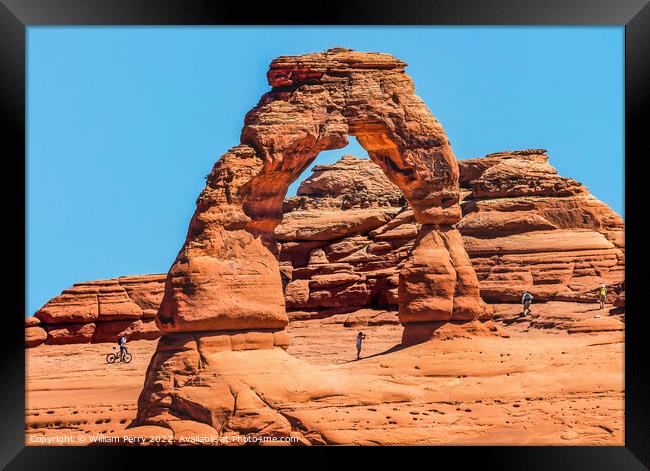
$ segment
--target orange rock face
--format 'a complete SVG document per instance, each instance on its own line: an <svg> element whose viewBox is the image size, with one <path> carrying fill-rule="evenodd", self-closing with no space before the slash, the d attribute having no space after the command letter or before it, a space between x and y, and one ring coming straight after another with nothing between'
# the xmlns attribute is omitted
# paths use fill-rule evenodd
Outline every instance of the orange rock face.
<svg viewBox="0 0 650 471"><path fill-rule="evenodd" d="M198 200L185 243L169 273L157 320L161 332L173 332L242 329L275 329L285 327L287 320L275 240L328 241L377 229L397 214L395 208L380 208L398 202L402 193L413 209L415 219L434 231L460 220L458 200L458 168L443 128L415 94L412 81L404 72L404 63L388 55L337 49L322 53L293 57L280 57L272 62L268 76L272 88L246 116L240 144L229 151L216 163ZM354 158L339 162L341 179L320 179L316 176L301 190L303 195L315 193L333 198L360 175L364 187L373 189L357 201L345 201L340 208L350 210L315 214L304 211L289 214L285 225L275 231L283 216L283 200L289 185L298 177L322 150L341 148L348 143L348 135L355 135L373 160L393 184L390 194L383 194L376 167L356 168ZM458 277L451 263L446 274L437 273L453 291ZM350 296L358 302L371 296L365 286L351 290ZM326 254L309 253L315 263L328 263ZM453 297L448 303L447 317L452 317ZM478 290L474 290L476 305L480 304ZM462 283L472 283L471 277L464 277ZM373 210L351 209L369 207L372 202ZM454 246L463 253L462 243ZM294 203L301 207L300 197Z"/></svg>
<svg viewBox="0 0 650 471"><path fill-rule="evenodd" d="M614 306L618 308L624 308L625 306L625 292L623 289L623 291L619 293L614 302Z"/></svg>
<svg viewBox="0 0 650 471"><path fill-rule="evenodd" d="M163 296L165 275L143 275L141 276L126 276L108 280L100 280L76 284L50 300L30 318L26 322L26 336L35 340L26 342L29 347L37 345L35 338L40 338L46 332L45 344L113 342L122 334L129 340L158 338L160 334L153 320Z"/></svg>
<svg viewBox="0 0 650 471"><path fill-rule="evenodd" d="M358 311L365 307L398 307L397 319L404 325L402 344L411 344L454 333L442 328L447 321L470 321L477 332L485 327L475 320L489 320L493 309L483 301L517 302L523 290L530 290L537 300L592 301L599 283L610 283L612 302L622 288L624 259L623 220L576 181L559 176L542 149L506 152L456 163L443 129L415 93L404 63L388 55L337 49L323 53L277 58L267 74L272 88L246 116L240 142L216 162L197 201L185 242L164 281L164 295L159 275L78 284L47 303L36 315L43 325L27 325L25 342L36 345L43 341L52 344L110 341L122 333L134 338L154 338L163 333L150 363L139 400L133 435L155 427L176 437L198 433L212 435L298 436L301 441L317 443L319 437L308 437L299 425L270 407L249 378L264 378L260 358L273 358L279 371L288 371L291 381L265 380L278 397L307 394L319 397L342 395L340 390L307 383L295 390L294 378L307 378L306 370L283 351L289 346L285 328L290 318L301 319ZM347 156L332 166L319 166L294 197L283 202L287 189L321 151L344 147L353 134L368 152L370 161ZM349 326L397 322L389 310L380 315L350 315ZM573 327L584 333L595 326L587 322ZM243 379L241 369L254 373ZM229 368L232 361L243 368Z"/></svg>
<svg viewBox="0 0 650 471"><path fill-rule="evenodd" d="M183 245L168 274L156 324L164 334L151 361L138 407L137 425L179 427L189 418L220 431L286 435L292 431L289 422L267 407L249 386L212 377L211 355L229 343L219 331L243 331L256 337L244 343L256 349L277 349L276 337L288 323L283 287L287 287L291 304L334 308L366 305L384 290L378 280L336 270L320 244L380 229L398 214L399 190L413 211L415 233L420 234L413 248L413 260L398 274L401 322L422 322L434 319L473 319L488 311L479 295L478 282L457 231L450 226L460 219L458 167L443 128L415 93L412 81L403 70L406 64L386 54L358 53L343 48L321 53L279 58L271 63L268 79L272 88L246 116L239 145L229 150L214 166L201 193ZM372 191L341 203L335 202L330 211L311 211L298 199L293 207L305 209L289 214L283 227L275 230L282 220L284 198L289 187L321 151L345 147L349 135L354 135L393 185L391 193L385 195L375 167L363 174L355 159L343 159L338 167L358 167L361 184ZM309 266L327 267L323 273L314 273L308 283L293 282L293 267L280 269L278 240L307 242L310 249L301 251ZM316 194L334 200L356 177L347 173L340 180L312 178L301 190L301 196ZM328 254L343 264L351 262L345 242ZM238 417L240 399L250 406L255 418ZM230 339L230 349L235 345L236 333ZM434 278L439 285L432 289L429 285ZM368 262L362 254L355 262Z"/></svg>
<svg viewBox="0 0 650 471"><path fill-rule="evenodd" d="M30 348L35 347L45 342L47 338L47 334L46 330L41 327L35 326L27 326L25 330L25 347Z"/></svg>
<svg viewBox="0 0 650 471"><path fill-rule="evenodd" d="M459 231L454 229L440 230L425 227L416 240L411 255L400 273L398 295L400 320L404 323L477 319L490 311L481 300L477 277L465 250Z"/></svg>
<svg viewBox="0 0 650 471"><path fill-rule="evenodd" d="M400 198L401 193L371 160L345 156L336 164L316 166L312 175L299 187L298 196L285 200L283 222L275 229L280 249L280 267L286 307L290 319L320 318L365 307L398 308L399 274L409 259L420 227L413 213ZM556 182L562 181L550 166L546 173L538 170L549 158L544 152L535 150L493 154L480 158L460 161L464 216L455 226L460 232L471 262L480 279L479 284L483 298L493 302L519 302L523 290L533 291L536 301L557 300L595 302L595 290L601 281L611 284L610 303L617 296L624 269L624 226L619 216L587 192L581 189L575 197L530 195L515 197L476 198L472 194L472 181L484 175L485 171L505 160L536 163L536 180L549 175ZM122 277L120 281L145 314L154 312L162 295L164 274L148 283L136 282L141 277ZM430 289L427 283L414 281L412 289ZM528 188L548 188L546 184L531 180ZM416 309L421 301L416 295L411 301L402 298ZM452 319L464 319L460 307ZM38 326L39 319L31 318L27 325ZM617 307L624 307L624 293L617 302ZM429 303L444 302L432 295ZM418 329L408 327L410 332L423 331L423 325ZM143 302L149 295L151 299L146 309ZM439 283L437 289L451 289ZM135 279L133 288L126 282Z"/></svg>
<svg viewBox="0 0 650 471"><path fill-rule="evenodd" d="M45 343L55 345L85 343L91 343L95 332L96 327L96 323L77 323L73 324L65 324L51 325L47 327L47 337Z"/></svg>
<svg viewBox="0 0 650 471"><path fill-rule="evenodd" d="M557 175L557 171L549 164L546 151L535 149L491 154L483 158L460 161L461 181L465 196L462 203L464 217L456 226L463 235L464 243L480 281L482 297L490 302L511 302L519 300L523 290L529 290L538 301L550 300L588 302L595 302L597 288L602 281L610 287L610 296L614 299L624 278L624 224L622 218L588 192L586 188L574 180Z"/></svg>
<svg viewBox="0 0 650 471"><path fill-rule="evenodd" d="M283 209L285 214L281 225L276 230L277 237L287 225L287 217L297 210L344 210L370 208L393 208L405 206L406 202L403 192L395 185L390 182L380 167L367 159L361 159L352 155L345 155L337 162L330 165L319 165L313 168L312 175L301 184L295 197L290 197L285 200Z"/></svg>
<svg viewBox="0 0 650 471"><path fill-rule="evenodd" d="M462 234L462 242L478 275L482 298L492 302L519 302L523 290L532 291L537 301L556 300L594 302L597 285L604 281L612 287L610 295L615 297L624 272L624 228L622 219L575 181L561 177L548 163L548 155L540 149L491 154L485 157L459 161L463 217L454 227ZM354 231L319 241L301 240L301 234L308 234L316 228L323 233L337 221L343 221L365 204L367 213L392 207L366 198L355 206L345 203L356 198L347 191L356 195L373 194L372 188L383 185L385 194L390 194L394 186L382 175L376 175L376 180L366 186L364 178L358 177L347 188L340 185L344 168L358 176L371 173L363 167L373 167L372 161L348 157L330 166L319 166L313 177L319 181L316 186L308 178L299 190L299 196L287 200L285 219L275 232L282 234L280 259L287 277L285 291L290 317L321 316L324 310L331 308L331 297L348 297L339 307L390 307L399 305L399 272L408 266L413 278L410 288L414 296L402 295L401 300L416 312L425 303L431 308L428 315L432 321L451 318L448 314L434 314L436 306L444 306L452 285L440 282L432 283L434 272L416 277L418 255L414 247L420 226L408 206L399 206L399 212L380 227L369 231ZM435 263L436 245L444 244L443 235L451 231L438 231L437 242L428 241L430 264L445 272L450 257L439 252ZM338 282L330 287L313 281L330 273L349 284ZM487 172L493 167L521 170L523 177L504 178L502 170ZM456 298L459 308L454 310L453 319L463 319L460 298ZM470 299L469 310L480 317L476 309L479 305ZM353 286L355 291L367 293L364 297L348 295ZM495 196L485 197L485 188L493 188ZM475 182L480 180L480 190L474 195ZM426 299L420 295L427 289L430 297ZM337 188L325 193L321 188ZM557 189L557 194L549 193L551 188ZM320 258L309 256L318 253Z"/></svg>
<svg viewBox="0 0 650 471"><path fill-rule="evenodd" d="M140 276L128 276L107 280L102 280L78 283L52 299L33 315L45 324L82 323L98 321L124 320L129 319L150 318L154 316L160 303L163 287L161 283L164 279L164 275L144 275Z"/></svg>
<svg viewBox="0 0 650 471"><path fill-rule="evenodd" d="M152 319L142 321L141 319L134 321L128 321L100 322L96 324L96 328L92 340L93 343L108 342L115 342L121 335L125 336L129 340L138 340L143 339L152 340L160 337L160 332Z"/></svg>

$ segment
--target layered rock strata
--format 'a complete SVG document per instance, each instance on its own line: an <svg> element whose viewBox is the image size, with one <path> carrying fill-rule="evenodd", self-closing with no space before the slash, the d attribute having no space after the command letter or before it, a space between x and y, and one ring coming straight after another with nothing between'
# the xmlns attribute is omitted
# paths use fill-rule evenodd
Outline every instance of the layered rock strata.
<svg viewBox="0 0 650 471"><path fill-rule="evenodd" d="M491 154L482 158L459 161L463 217L456 225L479 279L482 298L491 302L519 302L523 290L530 290L538 301L562 301L595 302L598 284L605 282L610 288L609 302L613 302L624 279L624 224L620 217L575 180L559 176L543 150L523 150ZM325 309L352 310L367 306L390 307L399 304L399 274L407 261L420 227L409 207L389 198L381 202L373 194L392 195L396 188L381 174L370 172L374 164L368 160L347 156L334 165L315 167L314 174L300 186L297 197L287 199L283 223L276 230L281 245L280 262L286 282L285 295L290 318L320 317ZM362 217L375 223L369 228L361 223L347 224L345 235L337 224ZM354 184L342 185L350 181L345 175L354 175ZM348 204L354 198L359 199L355 205ZM431 290L437 286L432 277Z"/></svg>
<svg viewBox="0 0 650 471"><path fill-rule="evenodd" d="M556 169L549 164L546 150L533 150L489 154L484 158L465 160L460 163L462 188L466 190L462 201L463 219L456 226L463 235L464 244L479 278L483 298L491 302L519 301L522 290L528 290L539 300L595 302L597 288L602 281L609 286L609 302L613 302L624 281L624 223L621 217L605 204L589 193L588 189L575 180L557 175Z"/></svg>
<svg viewBox="0 0 650 471"><path fill-rule="evenodd" d="M26 346L31 347L42 344L54 344L115 342L120 335L124 335L128 340L149 339L157 339L161 334L153 321L163 296L165 275L143 275L139 276L126 276L113 279L78 283L50 300L26 321Z"/></svg>
<svg viewBox="0 0 650 471"><path fill-rule="evenodd" d="M575 181L558 176L549 164L547 153L539 149L490 154L485 157L459 161L464 216L457 225L480 280L481 295L489 302L519 302L522 290L532 291L537 301L560 301L595 302L596 289L602 281L610 286L610 299L618 308L624 308L624 224L619 216ZM279 246L280 268L289 319L319 318L369 307L395 309L398 305L399 274L413 246L419 227L401 192L372 161L347 155L334 164L315 166L312 175L302 183L296 196L285 199L283 221L275 230ZM89 312L99 312L98 301L87 302L84 286L113 286L111 280L79 284L50 301L41 311L53 312L58 319L80 324ZM137 299L150 299L149 304L142 304L144 318L152 316L162 296L164 275L152 275L130 293L141 293ZM28 345L43 343L48 325L32 318L35 323L25 323ZM525 175L508 180L500 176L505 165L519 170ZM480 194L490 187L503 196L475 196L473 190L476 185ZM552 180L558 194L548 194ZM567 188L574 192L574 196L561 196ZM58 337L65 342L73 341L74 336ZM93 341L92 334L75 338ZM528 171L525 166L532 162L535 169ZM139 279L135 277L124 277L117 280ZM512 196L517 186L520 196Z"/></svg>

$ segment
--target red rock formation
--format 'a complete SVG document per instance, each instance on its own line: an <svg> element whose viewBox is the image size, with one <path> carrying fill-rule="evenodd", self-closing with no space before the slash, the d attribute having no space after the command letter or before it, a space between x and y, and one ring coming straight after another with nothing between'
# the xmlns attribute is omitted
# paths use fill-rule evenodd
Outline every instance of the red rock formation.
<svg viewBox="0 0 650 471"><path fill-rule="evenodd" d="M76 323L72 324L55 324L47 326L47 338L45 342L46 344L57 345L68 344L87 343L91 343L96 327L96 323Z"/></svg>
<svg viewBox="0 0 650 471"><path fill-rule="evenodd" d="M383 226L397 214L400 209L394 208L368 208L364 209L351 209L346 211L336 210L307 210L288 213L280 226L275 231L276 236L279 241L327 241L338 240L351 235L366 233Z"/></svg>
<svg viewBox="0 0 650 471"><path fill-rule="evenodd" d="M27 346L37 346L35 338L40 338L46 332L45 344L113 342L121 335L125 335L127 340L148 339L156 339L161 335L153 320L163 296L165 275L143 275L141 276L126 276L113 279L78 283L50 300L30 318L27 335L34 338Z"/></svg>
<svg viewBox="0 0 650 471"><path fill-rule="evenodd" d="M464 161L460 165L466 215L458 224L473 264L479 271L484 297L518 303L521 290L528 289L535 293L537 306L532 317L521 321L517 305L496 305L499 319L504 322L528 322L531 328L555 328L571 333L622 331L624 324L616 315L594 320L591 308L554 301L537 305L537 301L556 300L566 296L582 301L594 301L580 292L594 290L602 279L616 279L623 271L623 224L618 216L588 193L570 197L537 196L472 198L470 182L501 159L533 159L537 162L546 162L547 156L539 151L520 151ZM141 396L138 423L159 424L129 429L126 434L168 433L176 437L203 433L234 436L247 433L304 436L293 430L290 422L258 395L257 390L239 378L205 375L217 368L228 370L228 362L244 360L249 364L261 362L242 356L261 348L286 347L288 343L282 332L262 329L254 331L199 332L166 336L155 354L147 376L149 386ZM285 284L285 297L290 319L306 319L353 311L345 321L347 327L364 327L398 322L396 311L363 308L369 306L397 306L399 271L404 267L420 226L406 206L378 228L362 232L354 231L330 240L280 240L280 262ZM327 225L338 222L330 213L337 210L343 213L360 209L356 206L343 210L340 202L353 200L342 188L333 193L311 196L303 195L300 206L287 204L286 223L292 225L291 234L309 233L309 224L328 232ZM493 332L489 322L464 324L462 328L437 321L406 324L402 341L407 344L431 339L464 336L468 330L486 330L505 337L505 332ZM268 386L282 397L292 388L279 379ZM287 359L283 359L282 370L292 378L302 377ZM366 209L392 210L392 206L371 199ZM327 186L328 170L324 165L319 172L320 184ZM611 250L613 244L615 256L610 265L602 264L603 257ZM26 322L26 336L40 322L32 318ZM611 302L623 286L610 285ZM291 215L302 211L314 213L314 219ZM114 322L92 324L95 339L100 327ZM357 159L359 166L374 166L370 160ZM474 176L465 179L465 161ZM623 304L624 292L616 297L615 306ZM238 406L245 397L250 405L243 409ZM264 378L266 369L262 367L255 376ZM322 223L318 218L318 208L324 207ZM141 295L147 299L147 285L142 285ZM310 434L308 441L318 444L318 437ZM567 306L580 310L580 315L567 311ZM179 419L180 412L195 419ZM67 334L60 339L83 338ZM590 273L592 269L601 271L598 277ZM434 285L422 283L423 289Z"/></svg>
<svg viewBox="0 0 650 471"><path fill-rule="evenodd" d="M198 200L185 243L170 271L157 322L162 332L241 329L281 329L287 324L276 252L274 230L283 218L282 205L288 187L305 169L321 150L346 146L348 134L355 135L374 161L403 193L419 223L431 227L427 233L441 227L455 243L441 245L438 251L430 251L424 242L414 245L414 253L421 252L419 260L432 266L447 263L448 271L437 275L444 277L452 292L456 283L466 285L478 282L471 278L471 266L461 275L457 275L448 250L465 252L454 230L446 226L460 219L457 187L458 171L449 143L441 126L414 92L412 81L404 72L405 64L389 55L359 53L338 49L322 53L275 59L271 65L268 78L273 90L262 97L257 106L247 114L239 145L228 152L216 163ZM331 212L331 220L323 219L324 214L295 213L296 218L308 218L312 224L299 224L301 231L293 231L291 214L277 236L279 240L325 241L378 228L389 220L395 209L366 211ZM330 197L340 191L341 184L320 185L316 176L301 190L303 195L313 192ZM349 290L350 299L362 302L373 294L365 287ZM373 170L364 177L366 187L376 182L377 170ZM402 309L411 322L418 317L405 302ZM474 311L481 314L485 308L476 294ZM446 318L452 317L453 301L445 303ZM341 207L364 206L360 201L346 201ZM394 188L386 203L398 199ZM422 276L411 269L404 276ZM421 307L417 314L427 316ZM321 264L328 259L321 254ZM346 303L339 299L330 303ZM469 312L464 301L465 316Z"/></svg>
<svg viewBox="0 0 650 471"><path fill-rule="evenodd" d="M108 342L115 342L120 336L124 336L129 340L142 340L140 339L152 340L157 339L161 334L153 320L139 320L133 321L127 320L123 321L103 322L98 322L92 340L93 343Z"/></svg>
<svg viewBox="0 0 650 471"><path fill-rule="evenodd" d="M625 308L625 291L621 291L617 296L613 304L616 308Z"/></svg>
<svg viewBox="0 0 650 471"><path fill-rule="evenodd" d="M35 347L45 342L47 335L46 330L41 327L40 319L33 317L28 317L25 321L25 346L28 348Z"/></svg>
<svg viewBox="0 0 650 471"><path fill-rule="evenodd" d="M287 217L292 211L316 209L321 210L345 210L366 208L401 207L405 205L406 201L401 190L389 181L380 167L366 159L361 159L352 155L344 155L339 161L330 165L318 165L313 168L312 175L301 184L297 192L297 196L287 198L284 203L283 210L285 214L281 225L276 230L276 235L280 239L278 230L287 226Z"/></svg>
<svg viewBox="0 0 650 471"><path fill-rule="evenodd" d="M347 155L335 164L316 167L314 175L305 180L298 190L299 196L286 200L284 221L276 230L281 246L280 257L288 282L285 288L286 306L301 318L308 312L319 318L324 308L398 305L400 272L403 276L401 314L402 323L444 320L456 320L469 320L485 314L484 306L476 301L478 289L469 260L464 252L461 239L457 231L446 229L435 231L427 227L422 232L418 246L423 248L407 263L421 225L417 223L414 213L397 197L378 198L374 195L394 195L396 187L383 175L372 161ZM345 224L348 219L382 214L383 220L374 227ZM313 233L326 234L318 244L311 243ZM296 258L296 250L302 247L302 255ZM432 285L434 277L440 282ZM452 309L452 298L457 306ZM353 176L344 177L346 171Z"/></svg>
<svg viewBox="0 0 650 471"><path fill-rule="evenodd" d="M347 156L333 165L317 166L313 174L298 189L299 196L286 199L284 220L276 230L280 244L280 264L285 290L285 301L290 319L318 318L366 307L396 307L398 303L399 272L404 266L420 227L411 210L404 206L395 193L395 187L371 160ZM622 288L616 287L624 272L623 223L619 216L583 189L572 197L527 195L518 197L474 198L471 193L472 181L484 176L485 171L505 160L536 163L536 179L549 175L557 182L563 182L549 166L546 172L539 171L540 164L546 164L548 157L544 152L528 150L494 154L481 158L460 161L464 216L456 226L461 232L473 266L479 273L482 296L490 301L519 302L522 290L531 290L538 301L566 299L583 302L595 302L595 291L601 280L610 283L610 302ZM150 288L152 301L144 312L153 312L161 295L163 274L152 282L136 284L145 299ZM384 224L370 230L375 224L363 226L349 221L366 221L372 218ZM531 181L530 187L546 188L547 184ZM622 308L624 292L615 306ZM120 278L124 287L131 277ZM87 285L103 285L105 281ZM134 290L129 295L135 300Z"/></svg>
<svg viewBox="0 0 650 471"><path fill-rule="evenodd" d="M400 320L408 323L450 318L473 319L488 311L479 295L478 282L457 230L450 226L460 219L457 164L442 126L414 93L413 83L404 71L404 63L386 54L358 53L343 48L321 53L279 58L271 63L268 79L272 88L246 116L240 144L221 157L208 176L183 245L168 274L156 324L165 334L152 358L138 408L138 425L162 425L172 428L189 417L216 429L261 434L292 432L286 420L269 409L255 412L269 420L238 421L234 403L241 394L248 394L251 403L264 404L246 385L226 383L209 375L211 357L215 352L212 339L223 340L220 331L244 331L261 337L250 344L259 349L278 346L274 340L288 322L282 288L291 270L280 271L275 231L283 216L283 200L288 188L322 150L343 148L353 134L394 185L402 191L422 229L411 250L412 259L399 274ZM398 211L394 209L355 210L364 200L346 201L346 208L333 211L321 226L309 224L293 230L291 215L276 238L305 241L312 247L306 262L333 271L317 274L310 280L306 306L338 307L367 305L382 289L377 277L362 277L333 270L326 252L314 244L370 231L385 225ZM337 193L336 186L323 187L312 181L310 190L330 196ZM300 302L305 287L295 284L288 289L293 301ZM345 263L357 253L344 257L347 248L340 247L329 255ZM302 212L295 217L312 221L324 215ZM432 289L426 284L433 278L445 289ZM354 261L371 267L373 260L362 257ZM194 388L195 383L211 385L208 396L205 388ZM416 289L418 300L408 296ZM236 334L227 337L233 346ZM366 186L377 180L368 176Z"/></svg>
<svg viewBox="0 0 650 471"><path fill-rule="evenodd" d="M478 275L483 298L492 302L517 301L523 290L529 290L538 301L553 300L592 302L596 300L596 290L601 281L613 286L624 280L624 222L616 213L589 193L586 188L574 180L557 175L557 171L549 163L545 150L524 150L507 153L491 154L483 158L460 161L462 187L467 189L462 205L464 216L457 228L461 231L466 248Z"/></svg>
<svg viewBox="0 0 650 471"><path fill-rule="evenodd" d="M415 242L413 251L400 274L398 294L400 310L400 320L407 323L422 321L472 320L481 317L486 311L482 303L477 303L475 299L480 299L480 293L475 272L464 248L461 236L456 229L438 230L431 228L423 228Z"/></svg>
<svg viewBox="0 0 650 471"><path fill-rule="evenodd" d="M459 161L460 179L462 184L464 217L456 225L463 236L464 245L479 276L482 297L493 302L519 302L522 290L532 290L537 301L560 300L595 302L595 290L600 283L616 284L622 280L624 270L623 221L607 206L589 194L588 190L573 180L560 177L548 163L548 155L539 149L491 154L486 157ZM288 310L296 310L300 319L310 312L318 318L325 307L318 302L330 298L320 293L313 295L313 279L334 272L340 280L349 280L348 286L366 284L365 291L375 291L369 296L355 300L375 307L398 304L398 273L405 265L420 226L407 206L399 208L399 213L377 229L364 232L353 231L339 238L317 243L301 241L298 234L310 232L309 225L324 233L333 221L345 219L332 216L331 211L350 198L342 186L335 194L302 196L298 206L290 199L284 221L275 231L282 234L280 259L288 279L285 291ZM339 187L327 179L340 181L341 162L330 166L318 166L319 187ZM346 157L345 167L359 174L359 168L374 166L370 160L358 159L354 167L352 157ZM524 177L504 178L504 168L523 170ZM474 196L475 181L480 181L478 194L484 195L486 188L494 188L495 197ZM378 175L373 185L383 186L390 193L393 184ZM326 263L310 261L310 253L324 254ZM362 184L349 190L363 195L367 190ZM328 212L319 213L312 209L321 207L321 198ZM369 212L388 207L370 204ZM313 188L310 178L304 182L305 188ZM341 292L346 285L337 282L336 287ZM437 283L435 289L444 290L444 284ZM426 302L413 296L414 304ZM548 194L550 188L555 188L558 195ZM425 281L421 289L433 289ZM532 165L532 170L526 171L526 165ZM487 172L496 167L498 171Z"/></svg>
<svg viewBox="0 0 650 471"><path fill-rule="evenodd" d="M102 322L104 321L149 318L154 317L161 299L163 288L164 275L142 275L140 276L128 276L107 280L101 280L79 283L74 285L49 301L35 313L35 317L47 324Z"/></svg>

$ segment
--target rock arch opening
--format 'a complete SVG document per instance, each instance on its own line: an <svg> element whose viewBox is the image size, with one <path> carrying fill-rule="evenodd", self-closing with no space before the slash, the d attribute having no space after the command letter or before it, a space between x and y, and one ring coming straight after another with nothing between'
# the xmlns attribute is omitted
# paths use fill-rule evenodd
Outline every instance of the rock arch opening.
<svg viewBox="0 0 650 471"><path fill-rule="evenodd" d="M275 229L275 236L279 249L279 260L288 317L293 320L347 313L366 308L397 311L398 274L408 255L418 228L402 191L387 179L382 169L366 156L362 158L348 153L352 149L359 155L360 146L349 145L341 152L335 152L339 159L318 158L315 165L291 197L285 198L282 223Z"/></svg>

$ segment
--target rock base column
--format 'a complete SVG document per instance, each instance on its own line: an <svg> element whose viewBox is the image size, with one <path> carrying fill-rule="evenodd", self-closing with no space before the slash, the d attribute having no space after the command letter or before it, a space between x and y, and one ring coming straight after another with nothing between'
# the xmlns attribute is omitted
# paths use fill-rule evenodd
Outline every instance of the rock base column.
<svg viewBox="0 0 650 471"><path fill-rule="evenodd" d="M424 339L438 327L440 322L457 321L468 321L476 319L485 319L491 317L492 309L481 299L478 279L463 245L462 237L458 231L452 227L428 224L423 226L416 241L410 258L400 273L398 292L400 322L405 325L405 332L419 333L410 337Z"/></svg>
<svg viewBox="0 0 650 471"><path fill-rule="evenodd" d="M207 436L222 440L244 435L288 437L295 433L287 419L270 407L247 384L222 377L211 364L211 356L226 351L243 352L249 350L279 348L286 349L288 345L288 336L285 330L260 330L256 331L222 331L168 334L161 337L148 368L144 386L138 401L138 414L130 429L132 433L146 426L155 426L170 430L169 434L175 442L183 441L182 437Z"/></svg>

